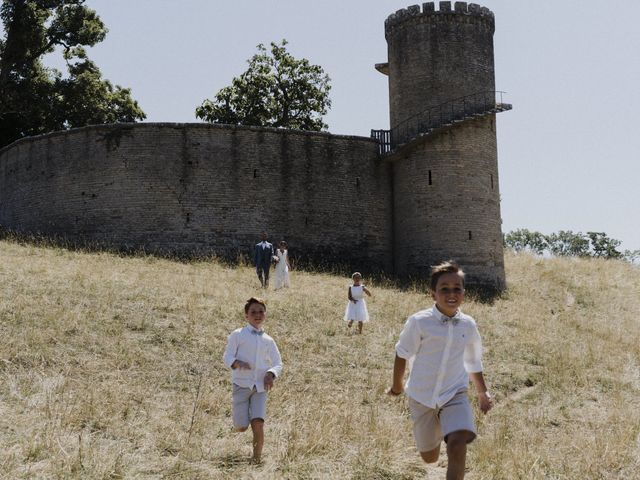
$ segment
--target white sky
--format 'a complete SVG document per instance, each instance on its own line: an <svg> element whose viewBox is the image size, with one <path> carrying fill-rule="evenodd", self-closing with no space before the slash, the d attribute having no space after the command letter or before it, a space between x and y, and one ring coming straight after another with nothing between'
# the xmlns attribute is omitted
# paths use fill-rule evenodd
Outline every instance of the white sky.
<svg viewBox="0 0 640 480"><path fill-rule="evenodd" d="M526 228L548 234L559 230L602 231L623 242L622 249L640 249L639 127L640 109L640 1L620 0L610 3L591 0L534 1L486 0L477 2L491 9L496 17L495 50L496 88L507 92L505 99L515 109L498 115L499 162L503 231ZM332 79L332 109L325 119L332 133L368 136L371 128L389 128L387 78L374 70L373 64L386 61L384 21L391 12L418 2L401 0L87 0L87 5L96 10L110 30L106 40L88 52L101 69L104 78L130 89L151 122L195 122L194 109L246 69L246 60L254 54L256 44L287 39L291 53L322 66Z"/></svg>

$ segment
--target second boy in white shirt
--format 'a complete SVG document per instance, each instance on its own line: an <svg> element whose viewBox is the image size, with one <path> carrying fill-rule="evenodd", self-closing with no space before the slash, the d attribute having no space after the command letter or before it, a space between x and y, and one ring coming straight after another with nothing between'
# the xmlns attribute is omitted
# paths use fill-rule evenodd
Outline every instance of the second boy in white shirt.
<svg viewBox="0 0 640 480"><path fill-rule="evenodd" d="M464 479L466 457L466 446L476 438L476 429L471 406L467 394L467 389L470 377L475 386L481 411L486 414L492 407L492 401L484 381L482 370L482 344L474 319L458 310L464 298L464 274L455 262L449 261L432 268L430 287L435 305L408 318L396 347L392 387L387 391L391 395L400 395L405 389L403 381L407 360L414 359L406 389L413 425L415 441L421 456L425 462L432 463L438 460L442 440L446 441L448 460L447 479Z"/></svg>

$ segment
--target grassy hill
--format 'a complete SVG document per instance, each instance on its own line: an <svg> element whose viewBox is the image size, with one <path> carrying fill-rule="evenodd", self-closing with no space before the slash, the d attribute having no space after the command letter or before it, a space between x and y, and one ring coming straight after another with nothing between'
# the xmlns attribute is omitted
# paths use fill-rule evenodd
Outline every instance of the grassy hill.
<svg viewBox="0 0 640 480"><path fill-rule="evenodd" d="M263 465L249 466L251 435L231 433L229 373L220 361L228 333L245 322L241 308L248 297L262 294L253 270L245 266L232 268L213 262L179 263L151 257L128 258L105 253L85 253L0 241L0 374L0 475L4 478L179 478L184 479L263 478L408 479L443 478L446 456L433 468L422 464L414 447L405 399L388 399L383 392L390 383L395 341L407 316L432 302L419 288L398 290L391 282L366 282L374 296L367 301L372 319L361 335L348 334L342 321L349 277L293 271L290 291L267 291L268 308L267 331L278 341L286 369L270 395ZM622 262L591 259L543 259L511 254L506 257L509 291L490 304L468 299L463 309L477 319L485 346L485 373L498 405L479 421L479 437L470 449L468 479L632 479L640 476L640 269Z"/></svg>

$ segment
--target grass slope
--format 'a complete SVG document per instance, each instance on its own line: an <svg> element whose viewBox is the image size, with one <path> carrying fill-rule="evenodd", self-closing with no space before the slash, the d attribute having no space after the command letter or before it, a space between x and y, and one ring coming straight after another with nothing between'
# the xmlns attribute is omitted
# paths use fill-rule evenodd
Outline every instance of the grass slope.
<svg viewBox="0 0 640 480"><path fill-rule="evenodd" d="M105 253L85 253L0 241L0 279L3 289L0 304L0 475L4 478L177 478L189 479L260 478L406 479L443 477L446 456L435 467L422 465L414 448L405 400L388 399L383 392L390 382L395 343L407 315L432 303L419 289L399 290L389 282L368 283L374 297L367 300L372 318L361 336L347 334L342 318L349 278L293 271L291 290L266 293L268 308L267 331L276 339L284 359L285 372L270 395L263 465L249 466L251 433L232 434L230 416L230 375L220 361L228 333L245 322L241 309L247 297L263 294L250 267L230 268L213 262L181 263L150 257L125 258ZM541 259L526 255L507 255L508 292L491 304L467 300L463 309L477 319L485 346L485 374L498 404L487 417L479 418L479 438L469 450L468 479L637 479L640 464L640 270L626 263L591 259Z"/></svg>

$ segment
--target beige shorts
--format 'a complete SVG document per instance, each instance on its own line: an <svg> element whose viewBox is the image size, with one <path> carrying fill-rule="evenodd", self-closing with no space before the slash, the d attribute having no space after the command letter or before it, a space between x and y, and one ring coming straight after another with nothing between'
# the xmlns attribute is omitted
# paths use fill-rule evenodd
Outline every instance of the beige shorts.
<svg viewBox="0 0 640 480"><path fill-rule="evenodd" d="M234 427L239 428L245 428L249 426L251 420L258 419L264 420L266 415L267 391L257 392L255 386L251 389L238 386L239 385L233 384L232 399L232 414Z"/></svg>
<svg viewBox="0 0 640 480"><path fill-rule="evenodd" d="M473 435L469 442L473 441L477 433L472 409L466 389L460 391L444 405L437 409L431 409L409 397L408 405L413 423L413 430L416 443L419 452L427 452L438 447L444 438L445 443L448 435L453 432L460 431L471 431Z"/></svg>

